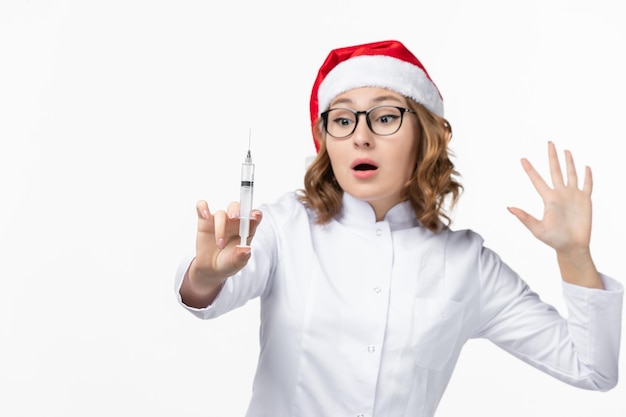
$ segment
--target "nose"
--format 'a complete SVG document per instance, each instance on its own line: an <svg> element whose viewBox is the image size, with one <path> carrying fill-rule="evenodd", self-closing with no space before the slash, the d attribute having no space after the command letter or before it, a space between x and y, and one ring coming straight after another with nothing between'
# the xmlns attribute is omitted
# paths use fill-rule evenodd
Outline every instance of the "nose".
<svg viewBox="0 0 626 417"><path fill-rule="evenodd" d="M373 137L373 133L368 126L365 114L358 114L358 118L363 118L363 120L359 120L356 126L355 130L352 135L352 140L355 148L369 148L373 147L374 143Z"/></svg>

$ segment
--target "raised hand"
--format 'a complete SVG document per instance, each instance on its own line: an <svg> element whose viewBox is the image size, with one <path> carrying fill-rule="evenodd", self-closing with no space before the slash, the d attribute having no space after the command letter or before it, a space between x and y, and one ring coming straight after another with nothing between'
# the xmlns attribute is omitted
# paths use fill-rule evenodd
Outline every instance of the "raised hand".
<svg viewBox="0 0 626 417"><path fill-rule="evenodd" d="M573 157L570 151L565 150L565 175L564 177L554 143L548 141L548 151L550 174L552 182L552 188L547 184L528 160L524 158L520 161L524 169L543 201L544 207L543 217L541 221L520 208L510 207L509 211L517 217L531 232L538 239L556 250L562 275L566 281L582 285L597 287L601 286L589 251L592 217L592 205L591 201L592 185L592 176L590 167L585 167L584 182L580 188Z"/></svg>
<svg viewBox="0 0 626 417"><path fill-rule="evenodd" d="M206 201L199 201L196 206L198 221L196 241L196 255L183 282L180 292L186 304L196 307L205 307L212 302L225 280L236 273L246 265L251 255L250 247L240 247L239 228L239 203L234 202L229 205L227 211L221 210L211 213ZM262 213L256 209L251 212L250 231L247 242L248 246L253 238L258 225L262 218Z"/></svg>

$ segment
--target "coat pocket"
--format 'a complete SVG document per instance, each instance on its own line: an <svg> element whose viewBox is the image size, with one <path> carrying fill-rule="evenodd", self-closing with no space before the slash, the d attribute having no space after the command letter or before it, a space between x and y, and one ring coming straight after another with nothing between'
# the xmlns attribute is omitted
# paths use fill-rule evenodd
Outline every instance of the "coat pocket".
<svg viewBox="0 0 626 417"><path fill-rule="evenodd" d="M440 371L449 361L453 353L458 347L464 314L464 304L453 300L434 298L424 298L416 297L413 309L413 343L416 365L420 367Z"/></svg>

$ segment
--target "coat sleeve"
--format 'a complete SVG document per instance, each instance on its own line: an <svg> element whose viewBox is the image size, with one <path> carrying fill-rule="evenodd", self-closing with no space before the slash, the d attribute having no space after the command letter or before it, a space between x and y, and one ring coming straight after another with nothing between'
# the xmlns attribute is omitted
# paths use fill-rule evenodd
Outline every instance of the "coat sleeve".
<svg viewBox="0 0 626 417"><path fill-rule="evenodd" d="M571 385L590 390L607 391L617 385L623 293L622 284L602 274L605 290L584 288L563 282L563 291L568 314L565 318L552 306L543 302L537 294L491 250L481 246L478 265L481 282L481 300L480 325L476 336L488 339L506 351L544 372Z"/></svg>

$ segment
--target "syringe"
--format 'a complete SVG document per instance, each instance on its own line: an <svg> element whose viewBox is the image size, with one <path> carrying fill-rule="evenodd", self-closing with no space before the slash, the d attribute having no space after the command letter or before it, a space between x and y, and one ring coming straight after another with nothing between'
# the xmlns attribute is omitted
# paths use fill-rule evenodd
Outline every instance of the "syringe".
<svg viewBox="0 0 626 417"><path fill-rule="evenodd" d="M247 154L241 168L240 202L240 229L239 227L240 243L240 247L248 247L247 240L249 236L250 228L250 216L252 208L253 192L254 174L255 166L252 161L250 149L250 141L251 133L250 131L249 144Z"/></svg>

